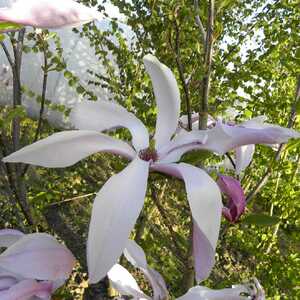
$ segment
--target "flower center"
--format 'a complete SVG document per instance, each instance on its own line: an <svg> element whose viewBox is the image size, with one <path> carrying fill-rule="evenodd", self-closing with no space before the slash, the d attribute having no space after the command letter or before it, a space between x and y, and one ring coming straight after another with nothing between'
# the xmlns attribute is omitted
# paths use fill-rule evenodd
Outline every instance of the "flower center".
<svg viewBox="0 0 300 300"><path fill-rule="evenodd" d="M156 150L154 149L153 149L148 148L144 149L139 152L139 156L142 160L146 161L150 161L154 162L158 160L158 155Z"/></svg>

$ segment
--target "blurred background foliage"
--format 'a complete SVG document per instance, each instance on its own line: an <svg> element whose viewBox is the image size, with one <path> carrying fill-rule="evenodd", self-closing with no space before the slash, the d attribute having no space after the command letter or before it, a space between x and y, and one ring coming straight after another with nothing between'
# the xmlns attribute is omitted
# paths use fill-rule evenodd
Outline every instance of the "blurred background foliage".
<svg viewBox="0 0 300 300"><path fill-rule="evenodd" d="M184 82L187 83L192 111L198 111L203 67L203 42L194 18L198 12L205 25L207 6L206 1L200 1L199 12L195 11L193 0L111 0L119 9L128 27L113 19L108 29L102 30L92 23L74 31L83 37L87 37L98 59L99 65L106 70L100 74L90 70L91 78L88 88L82 86L76 75L68 71L68 66L63 64L63 53L56 36L50 37L57 40L57 51L48 55L58 69L54 72L63 72L70 85L84 98L94 100L93 89L97 85L109 91L111 98L133 112L154 132L156 115L155 102L150 80L143 67L142 58L146 53L153 53L175 73L181 90L182 102L182 114L186 114ZM209 113L215 117L233 118L229 112L234 109L236 121L242 121L260 115L266 115L270 122L287 127L295 97L295 89L300 71L300 8L298 0L217 0L216 5L216 22L213 35L215 41L214 46L212 85L209 101ZM269 167L270 173L267 182L251 201L245 214L238 224L232 225L223 219L217 254L216 265L210 277L204 284L214 288L222 288L256 276L264 286L269 299L299 299L300 239L299 228L299 165L300 143L291 141L284 149L278 161L273 161L277 151L265 146L257 146L253 161L240 179L247 195L251 192ZM126 161L108 154L97 154L67 169L50 169L30 167L23 179L26 187L26 197L34 222L29 226L16 197L8 186L5 166L1 165L0 184L0 227L18 228L26 232L44 230L55 234L68 245L80 262L68 285L57 293L57 299L81 299L86 286L85 244L92 202L95 194L112 174L120 171L127 165ZM145 251L150 265L160 272L166 280L172 296L179 296L184 292L183 282L188 235L189 217L185 191L182 182L152 173L150 179L145 205L132 236L138 241ZM30 144L34 139L38 122L29 119L22 108L15 109L1 107L1 143L2 156L12 151L11 132L12 120L17 117L21 120L21 145ZM220 162L222 158L199 152L183 159L208 168ZM40 137L45 137L58 130L53 128L44 120ZM131 135L125 130L118 130L115 135L129 140ZM29 39L35 39L34 33L25 38L24 51L35 51L25 46ZM147 282L137 274L143 288L149 289ZM98 286L95 292L104 295L105 287ZM97 5L97 1L80 1L88 5ZM293 126L300 131L299 116ZM95 294L84 297L96 300ZM103 5L99 5L99 10L105 11ZM40 53L41 47L37 46L36 51ZM125 266L126 260L120 259Z"/></svg>

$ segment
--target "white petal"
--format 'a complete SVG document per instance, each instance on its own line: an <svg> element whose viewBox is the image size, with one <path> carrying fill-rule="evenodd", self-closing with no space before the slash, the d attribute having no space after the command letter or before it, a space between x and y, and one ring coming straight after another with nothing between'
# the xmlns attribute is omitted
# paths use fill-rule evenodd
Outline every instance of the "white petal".
<svg viewBox="0 0 300 300"><path fill-rule="evenodd" d="M22 237L25 235L21 232L17 230L7 229L2 229L4 230L0 230L0 248L3 247L8 247L15 243L17 241Z"/></svg>
<svg viewBox="0 0 300 300"><path fill-rule="evenodd" d="M263 116L258 116L249 120L243 122L239 125L249 128L259 129L262 128L263 124L266 122L267 118L266 116L262 115Z"/></svg>
<svg viewBox="0 0 300 300"><path fill-rule="evenodd" d="M141 298L150 299L150 297L146 296L140 289L137 283L134 278L125 268L118 264L115 264L109 271L107 275L112 284L112 287L118 291L121 295L133 296L136 299Z"/></svg>
<svg viewBox="0 0 300 300"><path fill-rule="evenodd" d="M167 163L176 162L180 160L181 156L185 153L190 151L194 149L197 149L206 143L208 137L206 131L193 130L189 132L182 130L173 140L167 143L162 147L158 153L159 158L159 162L163 163Z"/></svg>
<svg viewBox="0 0 300 300"><path fill-rule="evenodd" d="M179 117L180 109L180 94L175 77L171 70L166 66L160 62L157 58L151 55L146 55L144 58L144 62L146 69L149 74L151 78L158 110L156 126L156 130L154 138L156 142L156 148L159 149L167 142L170 140L171 136L175 133L177 126Z"/></svg>
<svg viewBox="0 0 300 300"><path fill-rule="evenodd" d="M235 160L236 167L235 169L237 174L239 174L247 168L251 162L255 151L255 145L248 145L244 146L236 148L235 152L236 162Z"/></svg>
<svg viewBox="0 0 300 300"><path fill-rule="evenodd" d="M77 104L71 113L70 119L75 128L83 130L88 130L103 131L123 127L127 128L130 130L132 137L132 142L136 150L141 150L147 148L149 145L149 136L148 131L142 122L133 114L129 112L123 107L116 103L105 101L99 101L95 102L91 101L86 101Z"/></svg>
<svg viewBox="0 0 300 300"><path fill-rule="evenodd" d="M91 219L87 247L87 256L89 272L89 278L91 283L95 283L102 279L113 265L114 265L126 246L126 242L143 206L146 191L149 168L149 163L145 161L141 160L137 157L134 161L129 164L123 171L109 179L102 188L98 194L94 202Z"/></svg>
<svg viewBox="0 0 300 300"><path fill-rule="evenodd" d="M130 239L127 242L126 247L124 251L124 255L129 262L135 267L138 268L142 268L146 269L148 265L147 264L146 257L144 252L142 248L134 241Z"/></svg>
<svg viewBox="0 0 300 300"><path fill-rule="evenodd" d="M128 240L124 254L127 260L135 267L140 269L149 280L153 290L153 300L165 299L168 294L168 291L164 280L162 276L156 271L148 267L145 254L143 250L136 242L132 240Z"/></svg>
<svg viewBox="0 0 300 300"><path fill-rule="evenodd" d="M248 289L241 285L237 286L233 287L235 288L228 288L220 290L213 290L203 286L196 286L192 288L184 295L176 299L179 300L245 300L249 299L248 296L242 296L239 294L244 293L249 293Z"/></svg>
<svg viewBox="0 0 300 300"><path fill-rule="evenodd" d="M94 153L102 151L114 153L131 159L136 155L133 149L129 145L124 142L94 131L75 130L73 131L65 131L54 134L33 144L25 147L3 159L4 162L20 162L47 167L55 168L56 167L66 167L74 164L84 158Z"/></svg>
<svg viewBox="0 0 300 300"><path fill-rule="evenodd" d="M159 170L171 175L182 178L185 183L187 194L187 196L193 217L198 226L201 233L198 238L201 238L202 248L198 252L208 257L203 257L203 266L202 280L208 276L214 264L213 258L218 238L220 226L222 210L222 200L219 188L215 181L204 171L189 164L181 163L179 164L158 164L153 169Z"/></svg>

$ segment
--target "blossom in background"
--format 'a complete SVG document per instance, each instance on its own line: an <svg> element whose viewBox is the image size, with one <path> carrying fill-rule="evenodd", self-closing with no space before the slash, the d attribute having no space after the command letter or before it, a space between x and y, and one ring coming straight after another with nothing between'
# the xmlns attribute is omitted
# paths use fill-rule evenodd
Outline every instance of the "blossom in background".
<svg viewBox="0 0 300 300"><path fill-rule="evenodd" d="M266 119L266 116L259 116L250 120L237 124L233 122L224 122L220 119L215 120L211 117L209 117L208 128L206 131L208 138L206 143L194 148L212 151L217 154L222 155L232 150L235 150L235 172L239 174L250 164L255 150L255 144L277 145L282 143L286 143L291 138L300 138L300 133L294 130L267 123L265 123ZM187 116L182 116L179 125L181 127L178 131L178 136L173 141L180 140L181 136L185 138L197 135L197 131L193 130L189 132L184 129L187 127ZM180 156L191 149L188 145L185 150L184 148L178 150L177 156ZM198 127L198 117L193 113L193 129ZM231 164L227 161L227 165Z"/></svg>
<svg viewBox="0 0 300 300"><path fill-rule="evenodd" d="M221 191L225 194L227 202L222 211L224 216L229 222L233 223L237 222L240 217L243 213L245 209L246 205L246 198L243 190L239 181L232 177L228 176L220 175L218 178L217 183L219 186Z"/></svg>
<svg viewBox="0 0 300 300"><path fill-rule="evenodd" d="M0 11L0 22L10 22L26 26L31 26L39 28L50 28L73 27L81 25L97 19L100 20L104 17L95 9L91 8L72 0L18 0L11 3L11 7L1 8Z"/></svg>
<svg viewBox="0 0 300 300"><path fill-rule="evenodd" d="M122 295L131 296L135 299L159 300L168 299L168 291L163 278L159 273L148 266L145 255L142 248L133 241L129 239L124 254L128 261L135 267L141 270L150 283L154 294L151 296L146 295L139 287L133 276L123 267L119 264L115 264L108 273L108 276L114 289L115 289ZM250 283L235 285L231 288L227 288L219 290L213 290L203 286L196 286L192 288L184 295L176 299L179 300L256 300L264 300L265 296L264 291L257 279L253 279Z"/></svg>
<svg viewBox="0 0 300 300"><path fill-rule="evenodd" d="M164 159L183 146L203 144L206 139L206 133L199 133L196 138L183 139L168 147L172 136L176 130L180 109L180 96L175 77L170 70L151 55L147 55L144 59L145 66L152 80L158 111L155 137L155 147L150 146L148 131L142 122L120 105L110 102L101 101L95 102L87 101L77 105L71 114L71 120L78 130L60 132L36 143L26 147L4 159L5 162L21 162L48 167L67 167L96 152L103 151L114 153L127 158L132 161L123 171L109 179L99 192L94 202L87 245L87 256L90 282L94 283L103 278L122 253L129 235L142 209L147 186L147 182L149 171L159 171L183 179L186 186L187 196L195 223L201 233L201 252L203 256L201 272L199 276L203 279L207 277L214 264L214 257L219 231L222 209L221 194L217 185L214 181L205 171L185 163L175 164L176 159L165 163ZM132 145L99 132L111 129L124 126L130 130L132 137Z"/></svg>
<svg viewBox="0 0 300 300"><path fill-rule="evenodd" d="M47 234L41 233L30 234L24 235L21 231L5 229L0 231L0 248L7 248L4 252L0 254L0 300L22 300L45 299L49 299L52 293L66 281L71 273L75 260L71 252L65 246L58 243L55 238Z"/></svg>

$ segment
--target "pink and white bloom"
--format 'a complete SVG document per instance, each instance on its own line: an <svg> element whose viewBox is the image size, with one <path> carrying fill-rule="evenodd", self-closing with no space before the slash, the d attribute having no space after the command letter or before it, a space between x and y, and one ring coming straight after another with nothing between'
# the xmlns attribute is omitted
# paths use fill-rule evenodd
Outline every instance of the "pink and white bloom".
<svg viewBox="0 0 300 300"><path fill-rule="evenodd" d="M41 233L30 234L24 235L21 231L5 229L0 231L0 247L8 248L4 252L0 254L0 300L22 300L49 299L52 293L67 280L75 264L75 260L71 252L64 246L58 243L55 238L47 234Z"/></svg>
<svg viewBox="0 0 300 300"><path fill-rule="evenodd" d="M206 131L208 138L207 142L203 145L198 145L193 149L201 149L211 151L219 155L223 155L231 150L235 150L235 172L239 174L251 163L255 149L255 144L277 145L282 143L286 143L290 138L300 138L300 133L294 130L267 123L264 122L268 119L264 116L260 116L238 124L231 122L224 122L220 119L214 121L211 117L209 118L208 127ZM187 125L187 120L186 116L182 116L179 124L181 128L178 132L178 136L173 139L173 143L183 138L189 138L197 136L201 131L193 130L189 132L184 129ZM188 147L179 149L176 158L191 150L192 146L188 145L186 146ZM198 128L198 119L196 115L193 115L193 128ZM173 155L172 160L175 154L173 151Z"/></svg>
<svg viewBox="0 0 300 300"><path fill-rule="evenodd" d="M113 287L122 295L132 296L135 299L159 300L168 299L168 291L164 279L159 273L148 266L143 249L130 239L125 248L124 254L128 261L135 267L141 270L150 283L154 294L151 296L145 294L139 287L135 279L125 268L118 264L115 264L108 273L108 277L110 280ZM219 290L213 290L203 286L196 286L192 288L184 295L176 299L185 300L261 300L265 299L264 291L256 278L250 283L231 286L233 287Z"/></svg>
<svg viewBox="0 0 300 300"><path fill-rule="evenodd" d="M71 119L77 130L60 132L36 143L28 146L5 158L4 162L21 162L48 167L67 167L92 154L101 151L111 152L122 156L132 161L123 171L108 180L97 195L93 207L87 246L87 256L90 282L94 283L103 278L121 254L142 208L146 191L149 171L159 171L184 180L193 217L201 232L203 237L201 245L203 254L210 254L203 259L202 278L206 278L214 264L214 255L219 231L222 209L221 194L217 185L211 177L204 171L191 165L181 163L176 165L176 160L165 162L164 158L181 148L190 145L198 145L207 141L205 132L192 139L184 139L168 148L167 152L163 151L164 147L169 144L177 126L180 109L180 96L175 77L170 70L151 55L147 55L144 59L145 66L152 80L158 111L155 137L155 147L150 147L148 131L142 122L118 104L102 101L95 102L87 101L80 104L72 111ZM99 132L124 126L130 130L132 137L132 145Z"/></svg>
<svg viewBox="0 0 300 300"><path fill-rule="evenodd" d="M219 185L220 189L225 195L227 199L227 204L223 208L223 214L228 221L232 223L236 223L245 210L246 204L246 198L243 190L239 181L232 177L223 175L218 176L217 184Z"/></svg>
<svg viewBox="0 0 300 300"><path fill-rule="evenodd" d="M12 2L10 7L2 8L0 10L0 22L10 22L26 26L31 26L39 28L51 28L74 27L95 20L101 20L103 17L96 9L90 8L73 0L19 0Z"/></svg>

